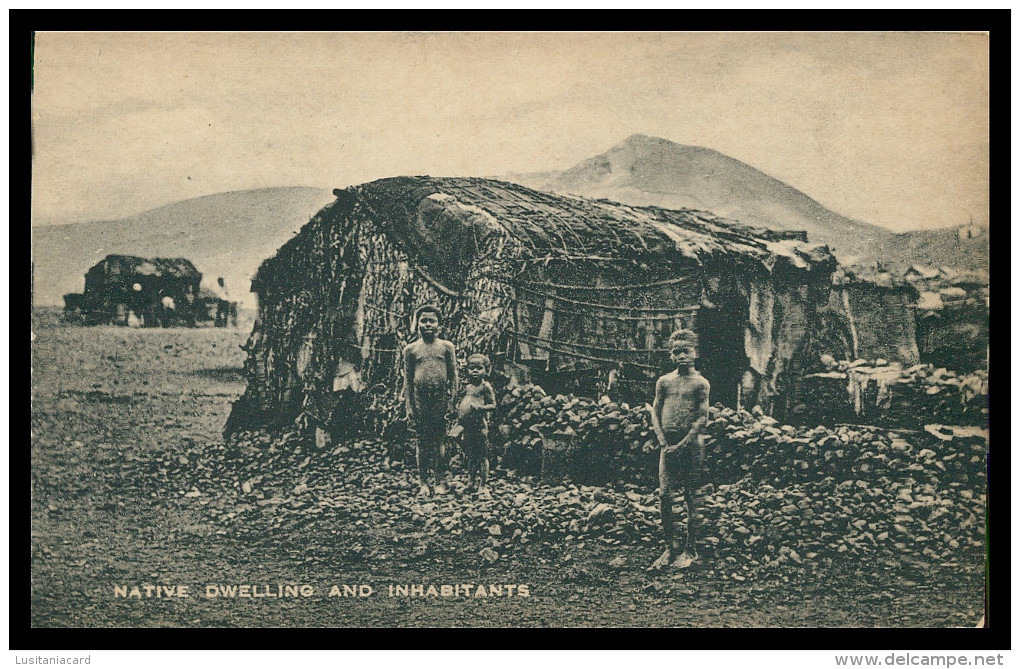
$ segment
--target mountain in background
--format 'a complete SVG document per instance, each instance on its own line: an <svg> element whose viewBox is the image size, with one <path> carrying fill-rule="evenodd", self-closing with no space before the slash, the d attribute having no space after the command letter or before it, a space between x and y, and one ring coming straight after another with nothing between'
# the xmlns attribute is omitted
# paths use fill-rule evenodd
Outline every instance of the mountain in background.
<svg viewBox="0 0 1020 669"><path fill-rule="evenodd" d="M542 190L608 199L628 204L701 209L751 225L784 230L806 230L810 241L827 244L845 265L869 265L879 261L891 269L903 270L913 264L970 269L988 269L988 228L970 225L897 234L877 226L847 218L829 210L805 194L741 162L710 149L684 145L636 134L616 146L565 171L505 176L499 178ZM185 257L192 261L208 282L222 275L233 298L248 306L254 306L249 280L263 260L271 256L322 207L335 199L330 189L281 187L223 193L178 202L122 219L32 228L35 305L62 305L63 294L83 291L85 271L110 253L155 257Z"/></svg>
<svg viewBox="0 0 1020 669"><path fill-rule="evenodd" d="M802 192L740 161L708 148L677 144L667 140L635 134L605 152L564 171L507 175L503 179L537 189L612 200L628 204L704 210L751 225L781 230L806 230L810 241L827 244L845 265L865 265L880 261L888 266L901 267L916 263L967 267L987 265L987 234L960 239L957 228L897 234L887 229L843 216L826 208Z"/></svg>
<svg viewBox="0 0 1020 669"><path fill-rule="evenodd" d="M271 256L322 207L335 199L330 190L304 187L280 187L222 193L178 202L122 219L32 228L32 250L34 266L34 303L40 305L63 305L63 294L84 291L84 272L110 253L152 257L184 257L192 261L203 275L203 284L222 276L232 297L247 306L254 306L253 296L249 293L251 277L264 259Z"/></svg>

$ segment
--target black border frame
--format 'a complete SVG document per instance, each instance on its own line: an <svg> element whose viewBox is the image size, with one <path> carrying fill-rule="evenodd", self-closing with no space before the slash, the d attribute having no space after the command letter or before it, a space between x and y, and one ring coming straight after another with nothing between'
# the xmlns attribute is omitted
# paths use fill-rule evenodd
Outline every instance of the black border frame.
<svg viewBox="0 0 1020 669"><path fill-rule="evenodd" d="M228 13L31 10L10 10L11 100L11 220L31 220L31 198L31 104L33 32L37 30L192 30L380 30L485 30L558 30L657 31L673 25L677 30L944 31L987 31L990 35L991 97L991 133L998 141L991 144L991 214L1009 219L1009 139L1010 10L820 11L741 10L664 12L486 12L439 11L337 12L315 11L287 12L240 10ZM823 634L806 634L804 628L723 629L715 628L664 630L611 628L535 630L525 636L498 629L459 630L438 636L428 630L402 630L389 637L389 648L466 649L470 648L697 649L845 650L906 649L985 651L1010 649L1011 610L1009 445L1004 437L999 448L991 445L989 458L1004 478L990 472L987 507L990 527L988 629L885 628L881 629L825 628ZM261 629L254 639L251 629L182 629L116 628L60 629L31 627L30 555L23 540L30 534L29 495L30 449L22 447L10 450L10 640L11 650L235 649L319 649L372 650L380 645L368 635L350 635L347 629ZM1009 390L996 390L996 435L1008 435ZM997 254L990 267L1003 278L1009 265ZM996 336L996 358L1009 357L1009 346ZM27 372L30 379L30 356L19 356ZM999 235L1009 235L1008 224L996 231L998 248Z"/></svg>

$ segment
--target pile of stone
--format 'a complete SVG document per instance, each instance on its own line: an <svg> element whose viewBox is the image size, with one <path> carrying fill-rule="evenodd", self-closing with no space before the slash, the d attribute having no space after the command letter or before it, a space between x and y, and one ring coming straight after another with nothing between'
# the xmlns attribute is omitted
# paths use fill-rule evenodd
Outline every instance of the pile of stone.
<svg viewBox="0 0 1020 669"><path fill-rule="evenodd" d="M707 452L710 484L706 497L706 524L716 532L706 540L743 564L774 568L790 561L837 559L841 554L859 555L878 554L951 562L967 550L980 551L984 545L987 430L959 431L933 427L920 431L892 431L861 427L793 427L754 413L725 409L718 411L706 429L710 436Z"/></svg>
<svg viewBox="0 0 1020 669"><path fill-rule="evenodd" d="M576 482L603 483L613 481L654 482L654 472L650 469L656 460L648 454L658 450L651 426L649 405L635 406L605 400L599 401L571 395L547 395L539 385L527 385L514 388L504 395L493 418L496 428L493 439L504 469L554 480L568 477Z"/></svg>
<svg viewBox="0 0 1020 669"><path fill-rule="evenodd" d="M593 545L658 547L662 541L655 476L655 442L647 427L648 409L544 394L536 387L525 387L500 407L497 428L507 447L545 450L554 439L570 439L578 451L591 453L602 443L613 478L598 486L572 480L551 481L507 469L495 471L488 494L468 493L458 469L450 493L430 498L419 498L413 469L385 456L393 445L377 440L348 441L324 447L294 431L275 438L256 432L242 432L225 444L188 443L186 449L145 462L147 478L162 493L205 508L222 532L251 533L252 539L301 536L307 559L335 560L339 544L345 560L392 559L408 563L442 551L475 550L480 564L494 563L522 550L549 548L551 559L570 560L571 553ZM700 493L698 546L706 569L725 579L789 579L801 571L825 568L846 557L873 560L878 564L954 565L981 561L985 542L986 429L931 426L921 430L888 430L865 427L785 426L760 413L716 408L705 429L707 475ZM329 537L340 533L347 539L340 543Z"/></svg>

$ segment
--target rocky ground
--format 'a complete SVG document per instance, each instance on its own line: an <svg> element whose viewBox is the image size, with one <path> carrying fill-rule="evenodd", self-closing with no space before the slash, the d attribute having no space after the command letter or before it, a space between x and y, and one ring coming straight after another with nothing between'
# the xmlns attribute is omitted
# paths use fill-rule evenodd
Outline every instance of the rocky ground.
<svg viewBox="0 0 1020 669"><path fill-rule="evenodd" d="M417 498L407 463L398 458L387 468L382 457L396 445L365 439L327 445L290 434L276 441L251 433L224 444L220 434L231 404L242 392L242 331L72 328L37 319L33 349L32 470L32 624L37 627L338 626L590 626L685 627L974 626L983 611L983 483L972 440L948 454L918 443L914 433L811 431L772 425L753 415L720 412L711 428L709 485L705 488L705 537L696 566L684 571L647 571L660 551L655 490L638 477L600 486L572 485L497 472L488 496L466 494L455 457L453 491L433 499ZM255 592L310 585L311 596L225 598L222 590L248 583ZM435 585L438 596L389 596L389 585ZM188 586L190 598L146 596L145 585ZM344 586L371 585L368 597L343 596ZM139 596L116 596L115 586L138 587ZM454 596L442 596L441 585L459 586ZM209 585L221 595L206 598Z"/></svg>

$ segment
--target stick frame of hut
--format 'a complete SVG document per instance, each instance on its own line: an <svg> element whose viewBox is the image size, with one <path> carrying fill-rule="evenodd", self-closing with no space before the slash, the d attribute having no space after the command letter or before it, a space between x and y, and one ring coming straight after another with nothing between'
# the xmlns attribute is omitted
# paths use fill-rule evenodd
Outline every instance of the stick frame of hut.
<svg viewBox="0 0 1020 669"><path fill-rule="evenodd" d="M246 413L246 421L233 416L226 429L285 422L303 411L324 422L353 419L336 399L369 389L396 397L401 385L400 351L414 336L412 314L423 303L437 304L443 314L443 336L453 340L461 357L480 351L491 357L496 385L531 379L551 391L593 395L610 370L615 370L623 397L650 402L656 377L669 369L665 340L677 327L693 328L699 336L699 367L712 384L713 403L757 405L770 412L803 367L794 360L829 298L830 280L837 263L826 247L807 244L805 233L759 230L700 211L641 207L541 192L513 184L477 178L396 177L344 189L271 258L264 261L253 281L262 321L264 382L252 383L234 410Z"/></svg>

